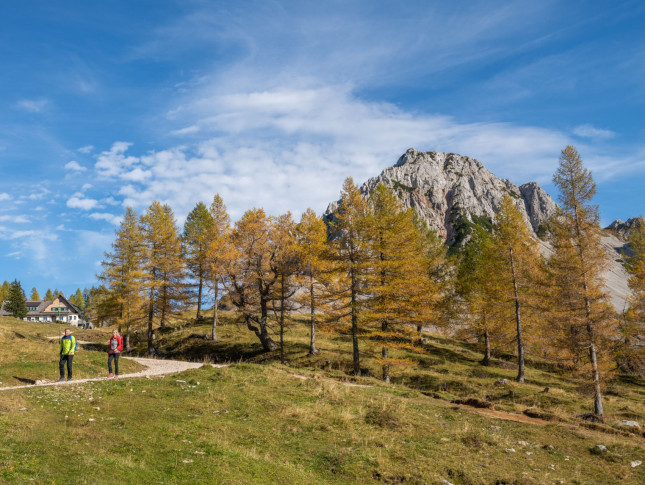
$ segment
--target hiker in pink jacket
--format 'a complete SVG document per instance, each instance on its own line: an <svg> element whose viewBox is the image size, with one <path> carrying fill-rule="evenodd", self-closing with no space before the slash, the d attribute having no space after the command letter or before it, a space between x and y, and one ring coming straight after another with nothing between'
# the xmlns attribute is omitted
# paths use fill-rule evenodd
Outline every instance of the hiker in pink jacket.
<svg viewBox="0 0 645 485"><path fill-rule="evenodd" d="M118 378L119 372L118 364L119 356L123 349L123 340L116 329L114 329L108 345L108 369L109 373L108 378L112 378L113 377ZM115 368L115 374L112 373L112 360L114 360Z"/></svg>

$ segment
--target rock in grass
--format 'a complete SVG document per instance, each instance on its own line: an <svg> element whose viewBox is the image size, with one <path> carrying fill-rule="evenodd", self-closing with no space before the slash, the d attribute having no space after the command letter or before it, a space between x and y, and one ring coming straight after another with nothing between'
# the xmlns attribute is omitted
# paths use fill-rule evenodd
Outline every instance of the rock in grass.
<svg viewBox="0 0 645 485"><path fill-rule="evenodd" d="M497 382L497 384L502 385L508 385L509 383L509 381L507 379L503 378L504 379L499 379Z"/></svg>
<svg viewBox="0 0 645 485"><path fill-rule="evenodd" d="M597 455L601 455L607 453L607 449L606 446L598 444L599 445L595 445L591 450L592 453Z"/></svg>
<svg viewBox="0 0 645 485"><path fill-rule="evenodd" d="M641 460L638 460L631 462L631 467L634 468L639 466L643 463L642 462Z"/></svg>
<svg viewBox="0 0 645 485"><path fill-rule="evenodd" d="M622 420L620 424L620 426L640 429L640 425L637 421L629 420Z"/></svg>

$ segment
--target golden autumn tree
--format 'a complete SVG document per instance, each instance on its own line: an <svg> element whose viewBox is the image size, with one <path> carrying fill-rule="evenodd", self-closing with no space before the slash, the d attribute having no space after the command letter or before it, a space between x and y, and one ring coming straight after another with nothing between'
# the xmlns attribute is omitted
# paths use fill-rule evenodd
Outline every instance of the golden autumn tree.
<svg viewBox="0 0 645 485"><path fill-rule="evenodd" d="M607 257L600 243L601 232L597 206L590 204L597 190L591 173L583 164L582 158L574 147L568 146L562 151L553 180L559 191L560 209L551 221L549 228L554 251L548 262L551 280L552 329L560 346L576 364L588 362L594 391L594 414L601 420L603 415L600 360L606 361L608 356L608 339L612 334L612 315L603 286L602 272L607 263Z"/></svg>
<svg viewBox="0 0 645 485"><path fill-rule="evenodd" d="M371 260L370 245L365 225L369 209L367 201L350 177L345 180L341 193L341 202L335 214L335 218L330 224L330 247L326 258L333 273L326 281L326 298L328 302L328 320L332 326L339 330L345 329L348 324L352 339L353 374L361 376L358 335L361 321L370 294L366 284L366 274Z"/></svg>
<svg viewBox="0 0 645 485"><path fill-rule="evenodd" d="M529 231L527 224L512 198L506 193L502 200L500 209L494 220L492 239L494 251L489 263L492 267L488 283L491 287L495 303L509 312L515 328L515 338L517 346L518 366L517 382L525 382L525 346L523 333L527 317L534 321L537 316L536 308L539 296L539 283L542 277L541 257L537 241Z"/></svg>
<svg viewBox="0 0 645 485"><path fill-rule="evenodd" d="M495 250L491 235L481 227L477 226L472 236L464 248L458 265L456 281L457 305L455 312L460 320L466 319L460 326L463 333L473 334L479 341L483 341L484 347L484 355L481 363L486 366L490 365L493 342L499 343L507 331L507 324L501 316L496 300L495 288L490 283L490 276L494 270Z"/></svg>
<svg viewBox="0 0 645 485"><path fill-rule="evenodd" d="M299 268L298 249L295 236L296 226L291 213L287 213L275 218L271 233L271 243L272 257L270 263L271 268L275 276L274 295L272 302L272 308L278 322L280 341L280 355L281 363L285 364L284 353L284 341L285 319L287 312L293 311L292 298L297 290L296 277Z"/></svg>
<svg viewBox="0 0 645 485"><path fill-rule="evenodd" d="M241 219L235 223L230 236L232 256L232 263L229 267L227 276L229 283L229 294L233 303L239 310L247 328L255 333L266 351L272 351L277 349L277 345L269 333L269 323L268 319L271 302L274 296L274 288L277 278L271 267L271 263L274 253L271 240L274 222L261 208L255 208L245 212Z"/></svg>
<svg viewBox="0 0 645 485"><path fill-rule="evenodd" d="M630 275L629 284L632 293L629 300L629 307L624 319L621 330L623 342L622 353L623 366L627 371L641 374L645 373L645 219L640 216L628 235L629 251L626 262L627 271Z"/></svg>
<svg viewBox="0 0 645 485"><path fill-rule="evenodd" d="M119 228L115 231L116 237L112 245L112 250L105 253L105 258L102 263L102 272L98 277L107 286L109 307L112 308L117 324L125 326L125 349L130 350L130 337L131 327L137 325L143 317L143 303L142 284L145 278L144 266L145 248L143 236L138 215L131 207L127 207ZM84 300L82 294L79 299ZM80 289L76 292L80 295Z"/></svg>
<svg viewBox="0 0 645 485"><path fill-rule="evenodd" d="M369 196L370 210L365 220L365 230L369 244L370 261L365 274L366 285L371 295L365 306L363 319L372 330L371 337L381 342L382 379L389 384L391 366L409 363L401 359L395 359L390 356L390 349L407 345L414 328L428 323L437 302L440 298L439 284L430 279L427 240L415 223L414 213L412 209L404 210L401 204L391 191L382 184L378 184Z"/></svg>
<svg viewBox="0 0 645 485"><path fill-rule="evenodd" d="M167 205L163 205L158 201L154 201L141 218L143 236L145 248L145 257L144 264L145 276L144 285L148 291L148 312L147 316L148 328L148 354L154 354L153 340L153 321L155 316L159 316L161 329L165 326L166 319L172 312L177 310L185 301L185 269L182 254L181 241L172 209Z"/></svg>
<svg viewBox="0 0 645 485"><path fill-rule="evenodd" d="M191 280L187 287L190 290L189 297L196 298L197 304L196 320L201 319L201 313L204 285L207 278L207 274L209 267L208 255L209 239L213 222L212 217L206 205L202 202L198 202L195 207L187 216L184 226L184 231L182 237L187 273Z"/></svg>
<svg viewBox="0 0 645 485"><path fill-rule="evenodd" d="M232 260L232 249L230 243L230 218L222 198L219 194L216 194L210 207L209 211L212 223L209 228L207 253L208 267L207 277L214 296L213 301L213 318L211 334L211 340L217 340L218 306L220 293L226 285L226 279Z"/></svg>
<svg viewBox="0 0 645 485"><path fill-rule="evenodd" d="M301 305L309 307L310 319L310 337L309 354L314 355L318 353L316 346L316 320L315 316L323 290L320 283L324 277L325 269L325 254L327 238L327 228L322 219L316 215L314 211L309 208L302 214L301 219L296 228L296 239L303 278L303 282L307 289L298 300Z"/></svg>

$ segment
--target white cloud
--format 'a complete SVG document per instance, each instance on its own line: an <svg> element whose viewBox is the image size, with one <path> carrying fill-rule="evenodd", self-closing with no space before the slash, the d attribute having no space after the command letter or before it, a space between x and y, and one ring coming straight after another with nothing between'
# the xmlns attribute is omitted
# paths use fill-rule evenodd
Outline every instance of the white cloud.
<svg viewBox="0 0 645 485"><path fill-rule="evenodd" d="M87 154L91 153L94 149L94 146L92 145L87 145L77 149L78 152L83 154Z"/></svg>
<svg viewBox="0 0 645 485"><path fill-rule="evenodd" d="M45 99L41 99L35 100L24 99L17 102L17 107L25 111L33 113L39 113L44 111L48 105L49 101Z"/></svg>
<svg viewBox="0 0 645 485"><path fill-rule="evenodd" d="M102 200L102 202L106 204L115 206L120 204L120 202L113 197L111 196L108 197Z"/></svg>
<svg viewBox="0 0 645 485"><path fill-rule="evenodd" d="M92 213L88 216L94 220L102 220L110 223L117 226L121 223L122 217L109 213Z"/></svg>
<svg viewBox="0 0 645 485"><path fill-rule="evenodd" d="M88 190L93 187L93 185L88 183L86 183L81 187L81 191L85 191Z"/></svg>
<svg viewBox="0 0 645 485"><path fill-rule="evenodd" d="M0 201L7 201L12 199L11 195L8 194L8 193L2 192L4 193L0 193Z"/></svg>
<svg viewBox="0 0 645 485"><path fill-rule="evenodd" d="M76 172L82 172L86 170L87 170L86 167L81 166L78 162L74 161L71 161L64 165L64 169Z"/></svg>
<svg viewBox="0 0 645 485"><path fill-rule="evenodd" d="M196 145L181 146L136 156L126 154L130 144L120 142L99 157L96 166L98 172L122 183L118 193L124 198L123 204L142 210L156 199L170 203L180 219L199 201L209 202L216 192L223 196L235 218L252 206L262 206L274 214L290 210L296 214L310 206L321 212L331 200L336 200L344 178L352 175L358 184L394 163L407 148L456 152L477 158L497 175L521 183L536 179L548 180L555 169L559 152L570 141L566 135L555 130L505 123L464 123L451 117L407 112L391 104L363 101L347 85L303 89L285 87L277 90L213 95L194 99L182 112L180 122L186 121L199 126L204 140Z"/></svg>
<svg viewBox="0 0 645 485"><path fill-rule="evenodd" d="M29 221L27 218L21 215L15 216L4 215L0 216L0 222L4 222L23 223L28 223Z"/></svg>
<svg viewBox="0 0 645 485"><path fill-rule="evenodd" d="M138 162L138 158L124 156L125 151L133 144L131 143L117 141L113 144L109 151L103 151L98 157L95 168L100 176L110 178L128 171L128 169Z"/></svg>
<svg viewBox="0 0 645 485"><path fill-rule="evenodd" d="M88 198L80 198L73 195L66 203L67 207L80 209L85 210L91 210L95 208L99 207L99 203L97 200Z"/></svg>
<svg viewBox="0 0 645 485"><path fill-rule="evenodd" d="M616 133L610 130L603 129L597 128L589 124L584 124L574 128L573 133L579 137L585 138L598 139L609 139L615 137Z"/></svg>

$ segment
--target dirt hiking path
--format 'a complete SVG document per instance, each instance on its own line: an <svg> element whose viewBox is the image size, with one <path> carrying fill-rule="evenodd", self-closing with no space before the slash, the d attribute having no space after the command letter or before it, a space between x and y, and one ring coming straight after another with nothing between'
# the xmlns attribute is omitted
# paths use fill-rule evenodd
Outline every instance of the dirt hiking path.
<svg viewBox="0 0 645 485"><path fill-rule="evenodd" d="M146 369L133 373L119 375L118 379L143 377L165 375L179 373L191 369L201 368L204 364L200 363L180 361L133 357L127 357L123 356L122 358L134 361L142 365L146 366ZM80 383L108 380L108 377L99 377L97 378L74 379L71 381L60 382L56 381L51 382L47 381L38 381L34 384L4 387L0 387L0 391L27 388L47 386L59 386L72 385ZM224 364L209 364L214 368L227 367Z"/></svg>

